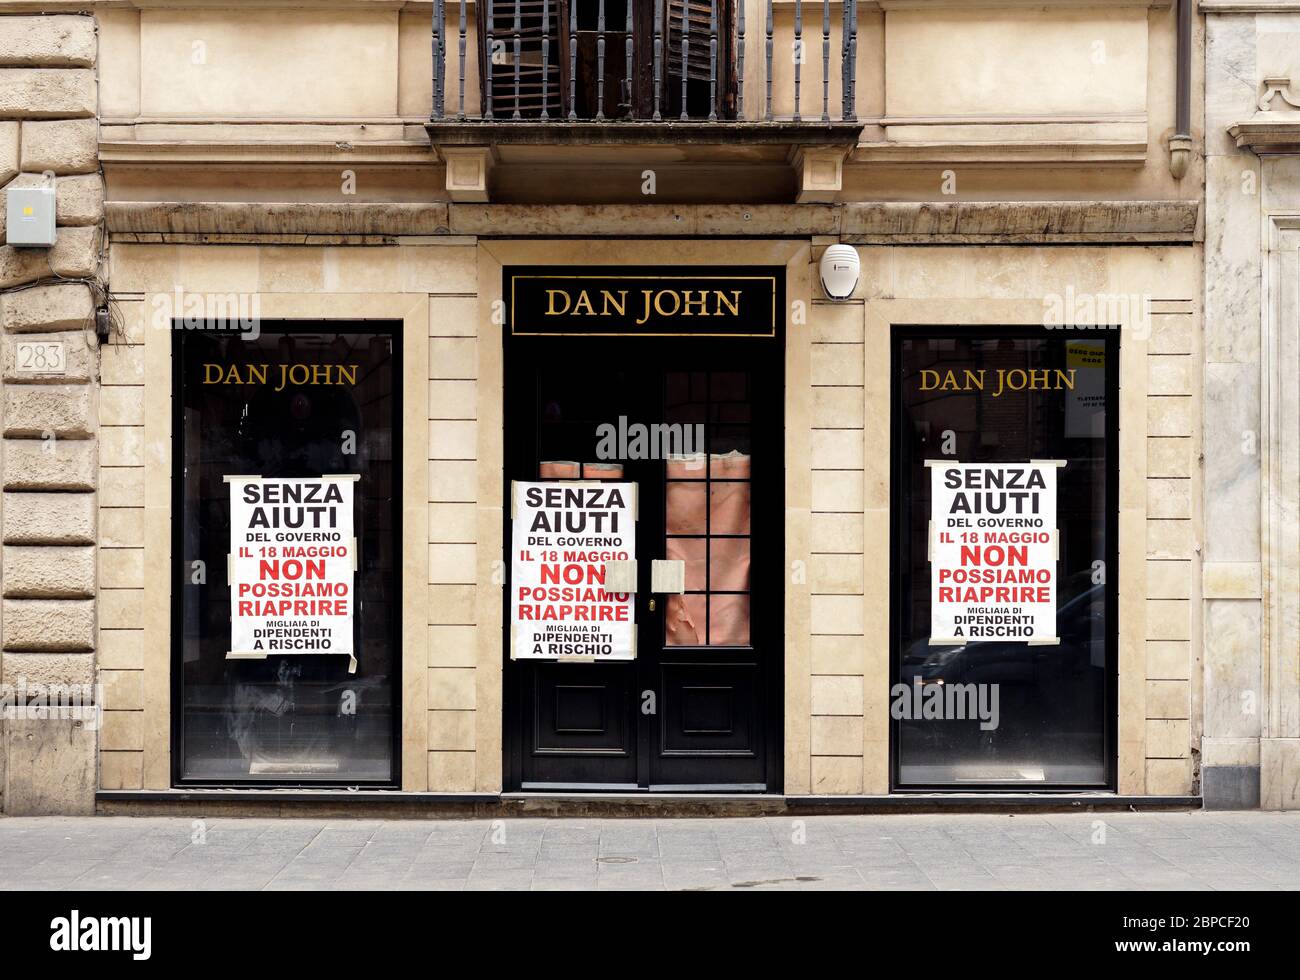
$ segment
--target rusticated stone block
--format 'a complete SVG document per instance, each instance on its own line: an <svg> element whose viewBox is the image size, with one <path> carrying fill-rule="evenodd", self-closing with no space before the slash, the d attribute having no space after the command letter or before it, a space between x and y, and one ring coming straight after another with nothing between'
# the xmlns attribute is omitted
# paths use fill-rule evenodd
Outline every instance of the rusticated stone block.
<svg viewBox="0 0 1300 980"><path fill-rule="evenodd" d="M55 177L56 201L56 224L61 227L83 226L97 224L103 216L104 204L103 182L98 174ZM13 187L42 187L48 185L47 178L38 173L24 172L16 177L8 186Z"/></svg>
<svg viewBox="0 0 1300 980"><path fill-rule="evenodd" d="M23 720L8 721L6 728L8 759L7 787L5 810L8 816L33 815L90 815L94 813L96 732L94 726L75 719Z"/></svg>
<svg viewBox="0 0 1300 980"><path fill-rule="evenodd" d="M96 389L88 385L43 385L9 384L3 387L3 429L5 437L25 437L42 438L52 433L57 438L88 438L94 435L97 426Z"/></svg>
<svg viewBox="0 0 1300 980"><path fill-rule="evenodd" d="M96 487L97 467L97 447L94 440L52 439L5 439L3 443L3 478L5 490L92 490Z"/></svg>
<svg viewBox="0 0 1300 980"><path fill-rule="evenodd" d="M50 171L58 175L95 173L98 169L98 127L96 119L69 119L71 120L27 121L22 124L20 169L26 172L39 173Z"/></svg>
<svg viewBox="0 0 1300 980"><path fill-rule="evenodd" d="M95 554L93 546L7 546L3 547L4 589L3 595L7 599L60 599L93 598L95 586Z"/></svg>
<svg viewBox="0 0 1300 980"><path fill-rule="evenodd" d="M52 274L70 278L86 278L95 274L98 264L98 226L58 228L55 245L50 248L18 248L8 245L0 246L0 289L13 287L48 277Z"/></svg>
<svg viewBox="0 0 1300 980"><path fill-rule="evenodd" d="M50 250L49 265L56 275L71 278L87 278L96 274L99 263L99 227L86 227L67 227L57 229L56 245Z"/></svg>
<svg viewBox="0 0 1300 980"><path fill-rule="evenodd" d="M3 604L3 648L7 658L9 651L28 652L88 652L94 650L95 603L90 599L4 599Z"/></svg>
<svg viewBox="0 0 1300 980"><path fill-rule="evenodd" d="M89 286L77 283L47 285L17 290L0 295L0 322L6 332L18 332L75 330L82 331L93 326L95 305Z"/></svg>
<svg viewBox="0 0 1300 980"><path fill-rule="evenodd" d="M20 249L7 245L0 245L0 289L6 289L33 281L50 272L47 249Z"/></svg>
<svg viewBox="0 0 1300 980"><path fill-rule="evenodd" d="M19 148L19 122L0 122L0 185L5 184L15 176L19 170L18 152Z"/></svg>
<svg viewBox="0 0 1300 980"><path fill-rule="evenodd" d="M93 688L96 680L94 653L11 653L4 654L2 665L3 683L14 686L25 685L29 690L36 685L47 687L54 685L65 687L77 686L86 690L77 692L84 695L90 703L97 703L98 697Z"/></svg>
<svg viewBox="0 0 1300 980"><path fill-rule="evenodd" d="M3 543L9 545L66 545L95 543L97 513L94 494L82 492L64 493L18 493L5 494L3 510Z"/></svg>
<svg viewBox="0 0 1300 980"><path fill-rule="evenodd" d="M95 64L96 44L93 17L70 15L38 15L34 16L13 16L0 18L0 66L87 67Z"/></svg>
<svg viewBox="0 0 1300 980"><path fill-rule="evenodd" d="M96 107L96 87L93 70L85 68L0 68L0 116L9 118L32 119L94 116Z"/></svg>
<svg viewBox="0 0 1300 980"><path fill-rule="evenodd" d="M0 337L0 361L4 380L9 382L18 381L30 384L62 384L70 382L89 382L96 378L97 359L95 355L97 346L92 336L83 331L63 333L24 334ZM18 370L17 355L19 343L39 343L54 342L63 344L65 373L58 375L38 376Z"/></svg>
<svg viewBox="0 0 1300 980"><path fill-rule="evenodd" d="M102 220L104 212L104 188L102 178L97 174L56 177L56 223L62 226L80 226L96 224Z"/></svg>

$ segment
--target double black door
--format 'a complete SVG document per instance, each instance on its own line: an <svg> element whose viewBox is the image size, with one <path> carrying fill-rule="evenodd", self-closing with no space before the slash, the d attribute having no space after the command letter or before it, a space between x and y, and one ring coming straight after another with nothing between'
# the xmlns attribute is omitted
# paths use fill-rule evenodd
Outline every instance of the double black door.
<svg viewBox="0 0 1300 980"><path fill-rule="evenodd" d="M777 338L515 337L506 340L506 499L511 481L614 479L637 484L637 654L635 660L587 663L511 660L505 650L505 761L507 789L558 790L760 791L780 787L783 636L783 400L781 340ZM651 560L682 561L685 593L652 592Z"/></svg>

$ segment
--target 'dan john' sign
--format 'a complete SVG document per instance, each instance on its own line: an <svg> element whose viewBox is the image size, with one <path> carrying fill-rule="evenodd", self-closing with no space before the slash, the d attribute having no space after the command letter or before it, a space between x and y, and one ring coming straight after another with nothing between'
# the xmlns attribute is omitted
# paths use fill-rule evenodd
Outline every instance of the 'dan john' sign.
<svg viewBox="0 0 1300 980"><path fill-rule="evenodd" d="M626 593L607 593L604 588L605 562L635 560L635 483L582 484L561 482L531 483L513 483L513 512L511 578L512 656L516 659L563 659L577 657L627 661L635 657L634 595Z"/></svg>
<svg viewBox="0 0 1300 980"><path fill-rule="evenodd" d="M931 594L931 645L998 640L1056 643L1057 533L1057 471L1062 462L964 464L930 460L932 515L930 530Z"/></svg>
<svg viewBox="0 0 1300 980"><path fill-rule="evenodd" d="M229 572L231 595L231 641L227 659L262 659L269 656L308 654L339 654L349 657L349 672L356 672L354 637L356 548L353 505L356 474L302 479L282 479L242 476L225 478L230 485L231 533Z"/></svg>
<svg viewBox="0 0 1300 980"><path fill-rule="evenodd" d="M511 336L673 336L774 338L784 318L784 267L718 267L516 266L504 268L504 289L508 310L508 326Z"/></svg>

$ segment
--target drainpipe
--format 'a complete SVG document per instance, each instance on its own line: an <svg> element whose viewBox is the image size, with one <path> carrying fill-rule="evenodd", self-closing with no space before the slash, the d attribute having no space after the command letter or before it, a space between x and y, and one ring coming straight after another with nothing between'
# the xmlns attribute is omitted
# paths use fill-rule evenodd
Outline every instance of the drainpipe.
<svg viewBox="0 0 1300 980"><path fill-rule="evenodd" d="M1181 180L1188 170L1192 147L1191 124L1191 57L1193 22L1193 0L1177 0L1177 28L1176 105L1175 132L1169 139L1170 160L1169 164L1171 175L1177 180Z"/></svg>

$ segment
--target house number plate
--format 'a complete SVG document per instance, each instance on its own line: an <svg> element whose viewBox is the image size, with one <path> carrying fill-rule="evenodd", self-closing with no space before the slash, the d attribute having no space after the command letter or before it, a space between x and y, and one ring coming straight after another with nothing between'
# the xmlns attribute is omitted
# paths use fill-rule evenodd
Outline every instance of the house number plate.
<svg viewBox="0 0 1300 980"><path fill-rule="evenodd" d="M16 346L16 372L22 374L64 375L66 371L66 360L65 343L61 341L19 341Z"/></svg>

